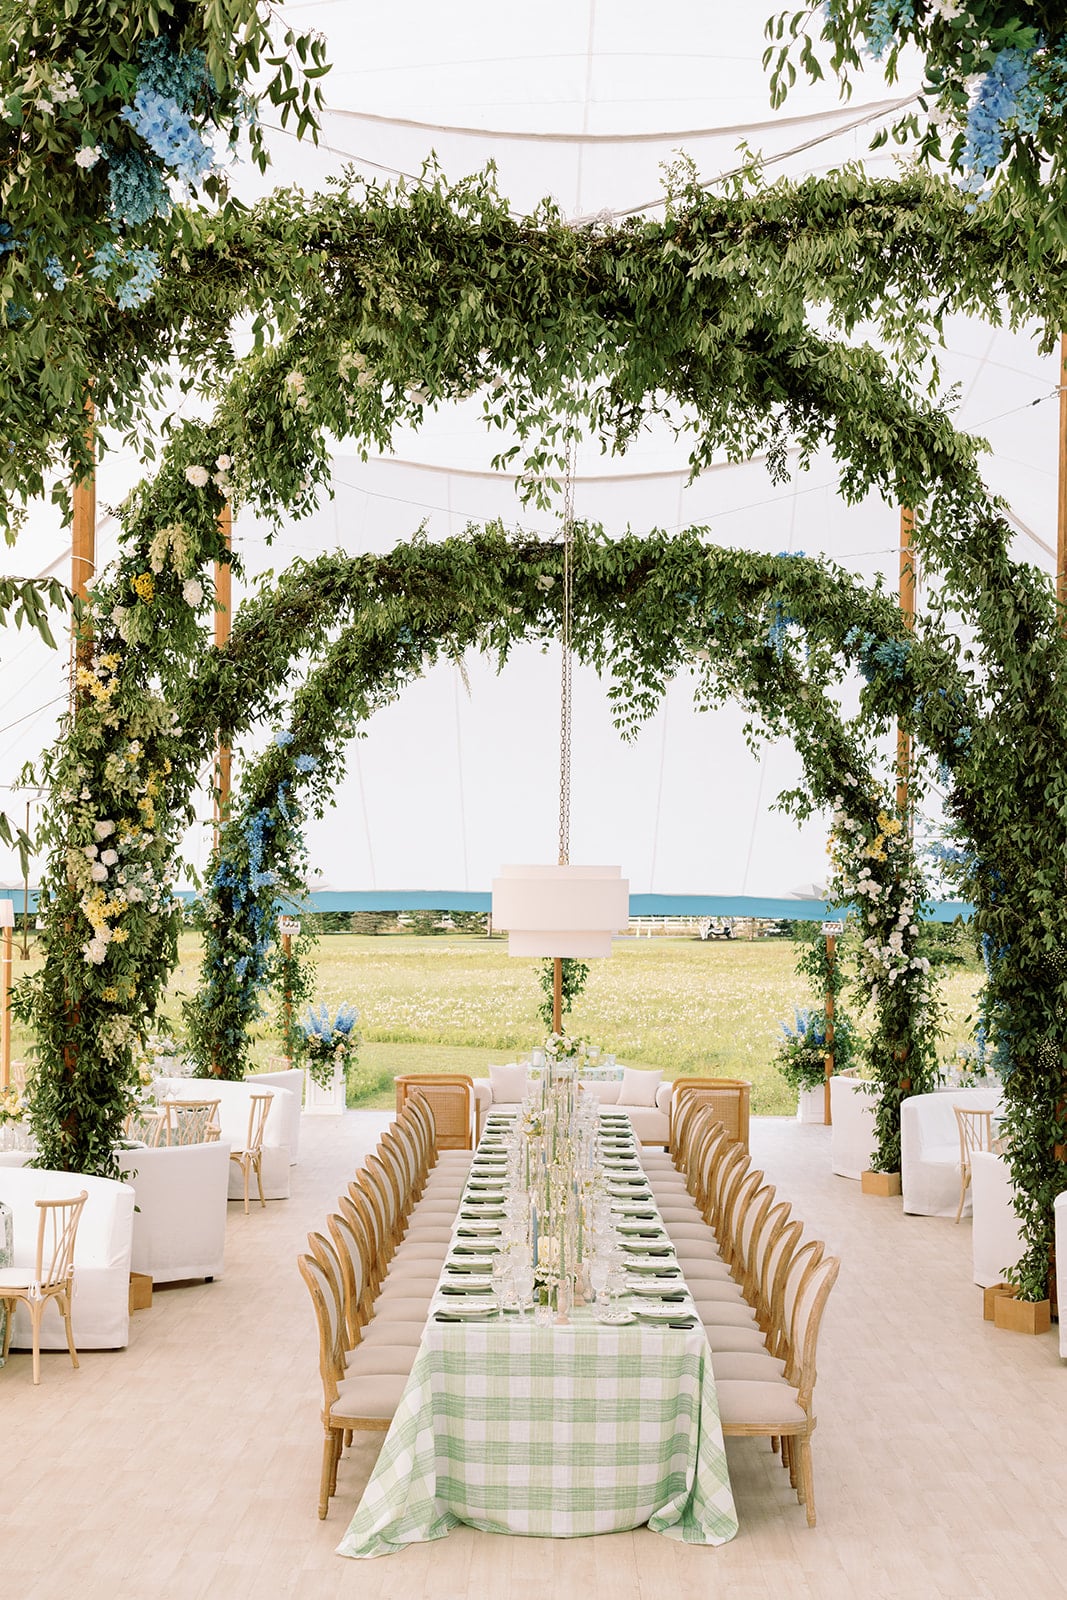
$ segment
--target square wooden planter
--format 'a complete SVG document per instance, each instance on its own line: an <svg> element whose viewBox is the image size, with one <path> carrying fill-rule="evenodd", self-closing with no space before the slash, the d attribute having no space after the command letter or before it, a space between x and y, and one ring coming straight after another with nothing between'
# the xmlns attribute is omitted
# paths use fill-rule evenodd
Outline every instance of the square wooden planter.
<svg viewBox="0 0 1067 1600"><path fill-rule="evenodd" d="M131 1314L139 1310L152 1308L153 1282L151 1275L134 1272L130 1272L129 1299L129 1310Z"/></svg>
<svg viewBox="0 0 1067 1600"><path fill-rule="evenodd" d="M900 1196L902 1192L900 1172L885 1173L869 1170L862 1172L861 1181L862 1194L884 1197Z"/></svg>
<svg viewBox="0 0 1067 1600"><path fill-rule="evenodd" d="M982 1288L983 1321L994 1321L994 1313L995 1303L998 1298L1014 1296L1014 1288L1005 1282Z"/></svg>
<svg viewBox="0 0 1067 1600"><path fill-rule="evenodd" d="M993 1322L997 1328L1029 1334L1041 1334L1049 1331L1051 1324L1051 1309L1049 1299L1033 1302L1016 1299L1013 1290L995 1297Z"/></svg>

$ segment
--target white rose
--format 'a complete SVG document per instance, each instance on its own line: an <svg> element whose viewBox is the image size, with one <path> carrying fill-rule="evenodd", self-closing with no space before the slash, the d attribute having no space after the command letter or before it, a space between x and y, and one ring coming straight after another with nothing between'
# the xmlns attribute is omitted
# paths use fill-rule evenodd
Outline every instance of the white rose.
<svg viewBox="0 0 1067 1600"><path fill-rule="evenodd" d="M96 165L100 158L101 152L98 146L83 146L78 152L74 159L76 166L83 169L90 169Z"/></svg>
<svg viewBox="0 0 1067 1600"><path fill-rule="evenodd" d="M95 823L94 828L94 835L97 840L101 842L111 836L115 831L115 825L114 821L107 819L103 819Z"/></svg>
<svg viewBox="0 0 1067 1600"><path fill-rule="evenodd" d="M98 853L98 849L96 845L88 845L83 848L83 853L87 859L91 861L95 859Z"/></svg>
<svg viewBox="0 0 1067 1600"><path fill-rule="evenodd" d="M208 470L203 466L194 464L185 469L185 477L192 486L199 488L203 488L208 484L210 477Z"/></svg>
<svg viewBox="0 0 1067 1600"><path fill-rule="evenodd" d="M127 898L130 903L141 903L145 897L142 889L135 885L131 885L127 891Z"/></svg>
<svg viewBox="0 0 1067 1600"><path fill-rule="evenodd" d="M94 862L91 868L91 877L94 882L105 882L108 878L108 868L99 862Z"/></svg>
<svg viewBox="0 0 1067 1600"><path fill-rule="evenodd" d="M118 853L113 849L109 849L102 852L100 858L101 862L108 867L116 864L118 860Z"/></svg>
<svg viewBox="0 0 1067 1600"><path fill-rule="evenodd" d="M225 472L229 470L232 465L232 458L227 454L222 454L216 460L216 466L219 471Z"/></svg>
<svg viewBox="0 0 1067 1600"><path fill-rule="evenodd" d="M199 606L203 598L203 588L198 580L191 578L183 582L182 593L183 599L187 605L193 608Z"/></svg>

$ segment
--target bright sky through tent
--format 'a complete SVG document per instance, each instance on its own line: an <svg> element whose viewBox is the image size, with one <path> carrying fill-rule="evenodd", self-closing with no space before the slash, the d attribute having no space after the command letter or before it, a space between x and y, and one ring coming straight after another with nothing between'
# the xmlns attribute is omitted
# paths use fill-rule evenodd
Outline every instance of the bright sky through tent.
<svg viewBox="0 0 1067 1600"><path fill-rule="evenodd" d="M662 164L684 148L704 181L736 167L741 140L765 153L768 179L817 173L864 157L876 119L919 85L913 66L891 87L873 62L844 105L833 83L798 84L780 113L771 112L763 67L763 7L712 0L664 0L656 6L547 0L534 10L468 0L460 7L401 0L385 8L321 0L280 8L330 38L323 142L318 149L272 133L273 167L266 180L250 169L234 175L237 192L250 201L278 184L317 189L348 165L379 181L419 171L432 152L452 180L496 162L501 189L521 212L549 193L569 217L625 213L663 194ZM557 781L558 659L521 648L500 678L481 660L467 658L468 689L454 665L439 666L369 725L353 748L334 811L307 831L317 881L339 889L486 889L502 861L553 860ZM634 891L778 894L826 876L824 819L800 828L769 808L799 771L789 746L769 745L757 761L746 748L738 709L698 716L682 678L634 745L622 745L612 728L604 687L583 671L575 679L573 859L620 861ZM687 486L686 443L649 429L620 460L590 441L577 457L576 513L616 530L708 525L712 541L743 548L828 554L855 575L897 583L897 510L873 500L851 509L836 498L834 464L824 456L789 484L772 483L762 462L715 467ZM239 514L234 533L252 574L325 549L384 550L425 523L430 538L494 517L549 533L557 524L543 512L524 513L510 480L489 465L501 439L486 437L476 401L444 407L419 430L398 432L391 457L362 463L350 444L337 443L333 498L310 518L289 524L268 549L254 516ZM1032 330L1013 334L958 317L947 326L944 385L960 385L959 423L990 440L986 480L1007 501L1019 532L1016 552L1049 572L1055 564L1056 359L1038 356ZM32 637L8 631L1 642L8 691L0 719L0 783L10 784L51 735L64 703L65 650L50 654ZM45 505L5 564L17 573L68 572L69 536ZM114 552L115 523L107 514L140 474L134 457L118 448L106 458L98 489L101 559ZM204 825L189 837L188 856L202 865L210 833ZM867 159L872 173L893 174L892 147ZM24 797L0 791L0 807L21 819ZM0 854L0 882L18 878L15 857Z"/></svg>

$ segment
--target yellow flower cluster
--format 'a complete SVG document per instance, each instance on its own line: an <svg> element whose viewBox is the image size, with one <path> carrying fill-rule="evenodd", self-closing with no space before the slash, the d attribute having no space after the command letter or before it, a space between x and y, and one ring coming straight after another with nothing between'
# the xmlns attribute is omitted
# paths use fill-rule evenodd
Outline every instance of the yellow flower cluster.
<svg viewBox="0 0 1067 1600"><path fill-rule="evenodd" d="M101 992L101 997L104 1002L109 1003L115 1003L118 999L118 991L116 987L112 986L105 986Z"/></svg>
<svg viewBox="0 0 1067 1600"><path fill-rule="evenodd" d="M154 581L151 573L145 572L132 579L132 586L139 598L146 603L150 602L154 599L155 591Z"/></svg>
<svg viewBox="0 0 1067 1600"><path fill-rule="evenodd" d="M88 692L91 697L100 703L106 703L115 691L117 684L115 680L105 683L90 669L83 666L77 669L76 682L78 688Z"/></svg>

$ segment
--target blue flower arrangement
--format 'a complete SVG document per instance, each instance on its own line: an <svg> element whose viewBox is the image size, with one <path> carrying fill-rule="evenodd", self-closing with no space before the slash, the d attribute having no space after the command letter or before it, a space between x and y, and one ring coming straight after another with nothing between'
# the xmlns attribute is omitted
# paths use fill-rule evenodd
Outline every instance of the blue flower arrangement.
<svg viewBox="0 0 1067 1600"><path fill-rule="evenodd" d="M310 1007L300 1025L304 1038L307 1068L314 1081L322 1087L328 1087L336 1067L343 1065L354 1055L361 1038L355 1028L359 1013L353 1005L345 1003L338 1007L336 1014L331 1020L328 1006L323 1002L317 1009Z"/></svg>

